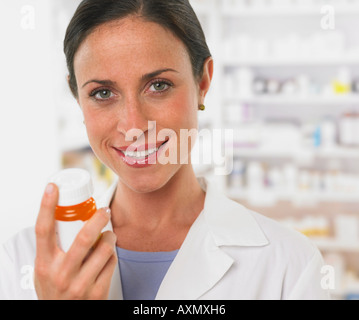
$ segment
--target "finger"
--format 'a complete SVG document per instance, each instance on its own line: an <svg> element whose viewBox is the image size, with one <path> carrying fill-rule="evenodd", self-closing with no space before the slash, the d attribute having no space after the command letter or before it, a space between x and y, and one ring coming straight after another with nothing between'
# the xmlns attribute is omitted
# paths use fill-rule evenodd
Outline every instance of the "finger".
<svg viewBox="0 0 359 320"><path fill-rule="evenodd" d="M97 278L102 270L105 266L110 258L114 255L115 251L115 246L117 238L115 234L111 230L103 233L101 238L97 243L96 247L90 255L86 260L81 269L80 276L85 282L90 283L94 283Z"/></svg>
<svg viewBox="0 0 359 320"><path fill-rule="evenodd" d="M103 297L108 298L111 284L112 277L114 273L115 268L118 262L117 257L115 253L113 253L113 254L107 262L106 264L97 278L94 286L94 290L95 288L97 293L94 297L95 299L99 299Z"/></svg>
<svg viewBox="0 0 359 320"><path fill-rule="evenodd" d="M86 222L75 239L73 243L67 253L64 261L65 265L72 266L73 269L79 269L87 255L98 239L100 235L102 230L108 223L110 219L110 210L107 208L102 208L95 213L91 219Z"/></svg>
<svg viewBox="0 0 359 320"><path fill-rule="evenodd" d="M37 256L43 257L52 255L57 246L56 236L55 229L55 209L57 205L59 195L57 186L51 183L47 185L47 186L43 195L39 212L37 219L35 228L36 238Z"/></svg>

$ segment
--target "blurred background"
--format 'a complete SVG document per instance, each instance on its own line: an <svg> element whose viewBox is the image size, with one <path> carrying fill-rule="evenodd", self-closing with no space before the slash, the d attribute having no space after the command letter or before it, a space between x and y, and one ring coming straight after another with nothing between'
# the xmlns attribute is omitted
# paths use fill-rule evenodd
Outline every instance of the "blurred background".
<svg viewBox="0 0 359 320"><path fill-rule="evenodd" d="M219 186L229 197L310 237L322 252L327 264L333 266L335 271L335 284L332 290L333 299L357 299L359 295L359 39L359 0L192 0L191 2L201 21L215 61L215 73L212 87L207 99L205 112L199 113L200 128L213 132L218 129L227 130L233 134L222 134L221 144L213 146L214 136L206 136L196 148L202 153L211 144L213 151L227 157L229 175L215 173L218 163L195 163L196 173L216 179ZM1 87L0 144L1 148L0 173L0 242L3 242L23 228L34 225L45 184L52 174L65 167L84 167L90 171L95 182L95 197L101 194L113 180L113 174L94 157L88 144L80 108L72 97L66 83L67 70L62 48L62 42L67 25L80 0L2 0L0 13L2 48L0 53Z"/></svg>

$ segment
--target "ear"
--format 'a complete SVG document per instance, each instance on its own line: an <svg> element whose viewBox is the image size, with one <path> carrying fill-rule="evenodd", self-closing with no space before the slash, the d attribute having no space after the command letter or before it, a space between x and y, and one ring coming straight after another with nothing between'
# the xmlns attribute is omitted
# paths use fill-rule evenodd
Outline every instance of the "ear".
<svg viewBox="0 0 359 320"><path fill-rule="evenodd" d="M203 74L199 82L199 103L204 105L204 101L207 94L210 88L211 83L213 75L214 64L213 59L212 57L208 57L205 61L203 68Z"/></svg>

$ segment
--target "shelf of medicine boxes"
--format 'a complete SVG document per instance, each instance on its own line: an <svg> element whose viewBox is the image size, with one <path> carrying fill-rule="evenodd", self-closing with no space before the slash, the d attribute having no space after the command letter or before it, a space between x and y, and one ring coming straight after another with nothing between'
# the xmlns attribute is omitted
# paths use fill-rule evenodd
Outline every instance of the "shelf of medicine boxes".
<svg viewBox="0 0 359 320"><path fill-rule="evenodd" d="M292 163L297 163L300 167L302 163L307 168L311 168L319 174L319 171L314 169L315 164L324 162L333 163L337 169L341 161L355 163L359 162L359 147L343 146L339 144L335 144L328 146L306 146L299 136L297 131L292 137L293 131L287 131L286 136L294 138L291 144L277 136L282 129L275 124L272 129L276 128L276 132L272 138L273 142L266 131L261 132L261 123L258 127L254 123L250 124L258 134L256 141L252 146L245 147L236 145L236 140L234 140L233 149L233 159L237 159L244 163L249 161L264 162L268 161L281 163L284 161ZM329 190L325 191L313 190L299 190L288 191L288 189L283 189L277 190L265 188L252 192L246 188L232 189L227 187L227 194L232 198L239 200L247 200L252 204L270 206L274 205L279 201L289 201L295 203L308 203L312 204L331 201L347 203L359 203L359 176L353 174L350 179L346 178L346 187L341 187L340 190ZM338 176L336 170L332 171L333 177L338 185L344 184L343 180L343 176ZM295 126L288 125L289 130L296 130ZM239 124L239 126L244 126L247 124Z"/></svg>
<svg viewBox="0 0 359 320"><path fill-rule="evenodd" d="M347 53L342 56L332 55L331 56L329 52L326 56L309 57L303 56L284 56L248 57L236 57L230 56L226 58L223 62L224 67L237 67L245 66L254 67L279 67L304 66L308 67L327 66L358 65L359 65L359 50L354 50L353 52Z"/></svg>
<svg viewBox="0 0 359 320"><path fill-rule="evenodd" d="M315 95L309 96L278 94L276 95L264 94L248 97L234 96L225 98L225 101L229 103L234 102L241 104L257 105L276 106L292 106L309 105L314 107L319 106L336 106L340 107L344 106L351 107L355 105L359 106L359 94L331 95Z"/></svg>
<svg viewBox="0 0 359 320"><path fill-rule="evenodd" d="M338 37L337 30L325 33L325 31L313 29L312 35L307 42L308 46L313 44L318 32L324 32L320 34L326 39L321 45L316 54L311 50L302 50L300 55L290 46L293 35L284 36L284 42L288 39L288 47L285 54L279 56L270 51L263 55L260 49L256 57L255 50L237 50L235 49L236 36L223 41L223 53L220 60L225 83L224 88L229 87L224 74L231 69L244 68L249 68L255 72L262 68L274 68L281 67L289 71L294 69L298 72L298 67L302 69L316 67L325 68L321 70L345 67L350 68L359 66L359 46L347 47L346 37L342 34ZM306 96L294 95L268 95L240 97L240 90L231 90L237 93L232 96L222 96L222 105L227 106L231 104L246 104L252 106L267 106L286 107L286 113L296 117L295 107L300 105L317 109L316 113L325 116L328 109L339 107L334 113L338 114L339 109L344 112L350 110L354 106L359 107L359 95L355 94ZM303 2L292 1L287 7L278 7L274 5L255 5L264 2L254 1L247 5L243 5L244 1L228 0L217 3L221 8L219 16L220 24L222 29L228 18L236 18L245 23L246 19L257 19L264 15L269 18L286 18L289 14L301 17L309 16L320 21L320 11L321 5L299 5ZM293 158L303 154L312 157L326 157L357 159L359 154L359 149L338 147L330 150L285 150L275 151L261 148L253 149L244 149L238 150L238 154L242 156L262 157L271 155L280 157L287 156ZM331 3L335 5L335 12L337 16L359 14L359 3L337 1ZM241 49L245 45L261 45L261 39L251 38L251 31L247 29L247 34L241 45ZM332 45L330 50L325 50L333 39L339 43L334 51ZM296 39L298 47L301 36L297 34ZM299 30L303 25L303 20L298 25ZM266 43L268 52L268 46L273 46L273 43ZM274 50L278 53L282 51Z"/></svg>
<svg viewBox="0 0 359 320"><path fill-rule="evenodd" d="M293 148L286 146L282 148L267 148L263 146L259 147L254 147L250 148L240 147L234 147L234 157L241 158L288 158L292 160L299 159L304 159L308 162L312 162L316 159L321 158L326 158L344 160L348 159L351 160L359 160L359 148L345 147L339 146L328 148Z"/></svg>
<svg viewBox="0 0 359 320"><path fill-rule="evenodd" d="M240 190L236 189L228 189L226 193L228 197L235 200L242 201L248 201L252 205L259 206L273 206L282 201L287 201L300 204L308 204L312 205L318 203L327 202L358 203L359 201L359 192L348 193L340 192L326 192L300 191L290 192L284 190L280 191L267 189L252 191L244 188Z"/></svg>

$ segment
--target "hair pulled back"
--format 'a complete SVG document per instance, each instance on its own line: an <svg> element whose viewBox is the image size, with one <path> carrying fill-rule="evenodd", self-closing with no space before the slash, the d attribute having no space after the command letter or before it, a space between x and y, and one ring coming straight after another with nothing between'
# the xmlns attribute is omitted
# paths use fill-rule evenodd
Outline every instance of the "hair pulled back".
<svg viewBox="0 0 359 320"><path fill-rule="evenodd" d="M200 23L193 9L188 0L85 0L81 2L68 26L64 41L64 51L66 58L69 75L69 86L74 96L78 98L78 90L74 67L74 59L77 51L82 43L96 28L105 23L125 18L131 15L136 16L145 20L156 23L170 31L184 43L190 57L194 76L199 79L202 75L204 63L211 54L206 42L205 36Z"/></svg>

